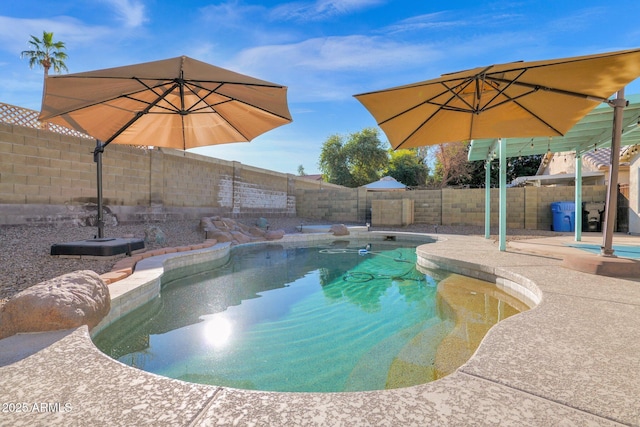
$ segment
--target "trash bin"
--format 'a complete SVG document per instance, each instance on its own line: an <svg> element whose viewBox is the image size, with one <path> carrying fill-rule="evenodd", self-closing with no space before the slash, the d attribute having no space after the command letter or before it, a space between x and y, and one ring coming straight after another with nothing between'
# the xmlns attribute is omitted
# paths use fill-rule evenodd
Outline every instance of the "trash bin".
<svg viewBox="0 0 640 427"><path fill-rule="evenodd" d="M559 202L555 202L551 203L552 219L552 230L559 232L568 232L575 231L575 203L571 201L563 201Z"/></svg>
<svg viewBox="0 0 640 427"><path fill-rule="evenodd" d="M602 231L603 214L605 210L605 202L583 202L582 207L582 216L583 220L582 231L597 232Z"/></svg>

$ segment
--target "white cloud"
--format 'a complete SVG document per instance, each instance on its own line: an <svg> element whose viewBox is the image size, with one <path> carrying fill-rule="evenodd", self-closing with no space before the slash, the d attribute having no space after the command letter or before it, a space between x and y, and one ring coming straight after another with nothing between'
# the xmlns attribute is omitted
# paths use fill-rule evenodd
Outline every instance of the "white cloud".
<svg viewBox="0 0 640 427"><path fill-rule="evenodd" d="M201 18L206 21L210 21L216 26L214 29L221 27L237 27L239 26L246 27L248 23L247 20L252 16L259 16L264 14L265 7L256 5L245 5L236 0L228 1L204 7L200 9Z"/></svg>
<svg viewBox="0 0 640 427"><path fill-rule="evenodd" d="M388 26L383 30L388 33L410 32L424 30L440 30L453 29L465 25L464 21L456 20L450 20L444 19L446 14L443 12L437 12L435 13L425 14L416 16L402 20L395 24Z"/></svg>
<svg viewBox="0 0 640 427"><path fill-rule="evenodd" d="M362 91L365 81L368 86L379 80L383 82L393 81L395 75L394 70L412 68L424 70L429 63L440 59L443 55L425 44L406 44L394 42L384 38L355 35L343 37L313 38L296 43L263 46L247 49L229 61L225 66L242 73L277 82L288 86L291 100L295 102L313 102L331 100L346 100L351 98L352 94Z"/></svg>
<svg viewBox="0 0 640 427"><path fill-rule="evenodd" d="M403 44L381 38L354 35L341 37L314 38L291 44L261 46L244 50L233 61L243 68L255 68L266 63L272 63L276 67L287 69L294 68L308 70L339 71L364 69L395 68L400 68L409 64L415 64L427 61L429 56L435 54L425 45Z"/></svg>
<svg viewBox="0 0 640 427"><path fill-rule="evenodd" d="M273 19L287 21L291 20L298 21L316 21L328 19L337 16L352 13L370 7L382 4L384 0L317 0L314 2L296 2L286 3L273 9L270 14Z"/></svg>
<svg viewBox="0 0 640 427"><path fill-rule="evenodd" d="M119 18L124 24L125 27L130 28L135 28L141 26L148 21L145 12L146 12L144 4L142 2L135 0L100 0L103 2L112 7Z"/></svg>
<svg viewBox="0 0 640 427"><path fill-rule="evenodd" d="M18 56L21 51L28 48L27 42L29 41L31 34L41 38L43 29L49 32L54 32L54 41L62 41L66 44L68 48L72 45L85 44L98 40L106 36L111 30L107 27L95 27L87 26L76 19L64 16L60 17L54 17L43 19L23 19L0 16L0 49L10 52L15 52Z"/></svg>

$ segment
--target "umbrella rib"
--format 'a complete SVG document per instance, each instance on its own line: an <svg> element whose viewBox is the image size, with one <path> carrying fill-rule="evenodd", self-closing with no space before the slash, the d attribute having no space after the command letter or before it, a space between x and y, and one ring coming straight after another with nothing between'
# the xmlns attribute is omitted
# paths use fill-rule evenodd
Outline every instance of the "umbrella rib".
<svg viewBox="0 0 640 427"><path fill-rule="evenodd" d="M526 87L531 88L536 90L540 90L547 91L559 94L564 95L582 98L590 100L597 102L608 103L608 99L593 95L577 92L554 88L532 83L528 83L524 82L515 81L511 83L514 85ZM491 77L491 80L502 82L508 82L509 80L504 79L496 77Z"/></svg>
<svg viewBox="0 0 640 427"><path fill-rule="evenodd" d="M455 111L468 113L471 112L475 112L474 107L461 97L460 98L459 92L470 85L475 79L465 79L463 82L453 87L449 87L445 82L441 82L441 84L445 89L429 99L387 119L379 123L379 126L405 113L417 108L422 105L429 104L439 107L408 135L394 148L396 149L400 148L414 135L428 122L437 114L442 110ZM451 107L448 104L453 98L458 99L468 106L468 109ZM447 93L453 94L445 103L438 103L432 102L432 100L441 96ZM457 88L462 88L456 92Z"/></svg>
<svg viewBox="0 0 640 427"><path fill-rule="evenodd" d="M87 108L102 104L105 104L109 102L117 99L124 98L132 100L140 103L149 105L149 102L131 95L134 93L127 93L110 98L105 100L84 105L65 111L64 114L68 114ZM149 90L159 96L164 96L160 93L156 92L156 88L166 85L166 81L155 86L150 86L136 78L133 79L137 81L145 88L134 92L137 93L141 93L145 91L145 90ZM168 111L172 111L166 107L158 106L158 108L162 108ZM168 103L172 105L174 104Z"/></svg>
<svg viewBox="0 0 640 427"><path fill-rule="evenodd" d="M209 89L197 84L193 82L185 82L185 84L189 89L199 100L199 102L195 103L185 111L194 112L211 107L213 107L213 104L208 104L205 99L210 95L216 92L222 85L222 83L219 83L218 86L213 89ZM192 86L198 88L205 90L208 92L206 96L203 97L191 88ZM201 102L205 105L204 106L196 109L193 108Z"/></svg>
<svg viewBox="0 0 640 427"><path fill-rule="evenodd" d="M438 107L438 110L431 115L427 120L428 121L432 116L438 112L443 109L453 111L467 112L471 110L472 106L463 99L459 98L469 106L470 110L466 110L462 108L454 108L446 104L456 97L456 95L452 88L448 87L446 84L442 83L440 84L446 89L428 99L410 107L378 123L378 125L382 125L388 122L393 120L398 117L424 105L427 104L433 105ZM444 103L439 103L433 102L433 100L447 93L448 92L454 94Z"/></svg>
<svg viewBox="0 0 640 427"><path fill-rule="evenodd" d="M250 107L264 112L276 117L286 120L290 122L291 118L278 114L254 104L249 103L243 100L236 98L217 92L220 88L226 85L233 84L233 83L218 82L221 83L214 89L209 89L201 85L195 84L195 82L188 82L193 86L203 89L209 92L204 98L200 96L194 92L193 93L201 99L206 105L198 110L205 109L209 106L219 105L230 102L234 101ZM216 104L207 104L206 99L210 95L214 93L225 97L229 99L222 102ZM276 86L252 84L244 84L242 86L268 87L279 88L284 86ZM220 114L217 110L218 114Z"/></svg>
<svg viewBox="0 0 640 427"><path fill-rule="evenodd" d="M448 91L454 95L445 102L441 107L450 111L471 112L476 112L476 108L462 97L460 95L461 92L472 84L475 80L475 78L471 78L463 80L463 82L453 87L449 87L444 81L440 84L445 87ZM468 110L463 108L455 108L448 105L454 97L459 100L468 106ZM476 90L477 93L477 87Z"/></svg>
<svg viewBox="0 0 640 427"><path fill-rule="evenodd" d="M123 132L134 123L143 116L148 113L151 108L152 108L172 91L174 90L177 85L177 83L173 85L162 94L157 97L155 101L151 102L145 109L136 113L132 119L131 119L107 140L101 144L100 148L103 149Z"/></svg>
<svg viewBox="0 0 640 427"><path fill-rule="evenodd" d="M490 76L486 76L487 80L494 81L507 84L504 88L500 89L498 93L490 100L482 110L487 111L509 102L513 103L524 110L534 118L548 127L559 135L563 135L563 132L560 131L552 125L519 102L517 100L532 94L540 90L540 87L536 85L532 85L521 82L517 80L527 71L523 69L516 78L509 80L499 78L495 78ZM515 97L509 95L505 92L509 87L519 85L531 89L530 91L519 95ZM498 103L489 107L488 106L500 95L504 96L506 100Z"/></svg>
<svg viewBox="0 0 640 427"><path fill-rule="evenodd" d="M232 128L240 135L246 140L248 141L251 139L248 137L233 124L222 114L219 112L216 113Z"/></svg>
<svg viewBox="0 0 640 427"><path fill-rule="evenodd" d="M151 86L147 84L139 78L133 78L148 90L154 93L159 97L164 98L168 105L174 108L173 109L162 106L157 106L157 107L165 110L172 113L182 111L174 104L165 98L167 94L171 91L175 89L180 83L180 79L173 79L171 89L163 93L158 92L155 90L165 85L169 82L166 80L161 82L157 85ZM125 97L144 104L150 105L150 103L141 99L136 98L127 94ZM153 105L155 105L160 100L156 100ZM136 92L137 93L141 93L144 91Z"/></svg>
<svg viewBox="0 0 640 427"><path fill-rule="evenodd" d="M507 83L504 88L499 88L499 85L491 85L493 87L497 90L497 93L486 103L484 107L478 110L481 111L491 109L490 105L501 95L503 95L510 100L512 100L512 98L504 92L510 87L523 75L526 70L523 69L514 79L499 81L496 79L492 79L491 75L483 74L482 79L483 82L488 81L490 84L494 82L499 83ZM495 106L503 104L504 103L499 103ZM534 92L538 89L535 89L531 92Z"/></svg>

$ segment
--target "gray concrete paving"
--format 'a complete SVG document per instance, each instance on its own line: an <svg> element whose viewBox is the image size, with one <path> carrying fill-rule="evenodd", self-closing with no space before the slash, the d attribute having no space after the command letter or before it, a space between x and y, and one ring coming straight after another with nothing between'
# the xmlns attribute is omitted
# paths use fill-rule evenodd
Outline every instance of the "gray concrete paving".
<svg viewBox="0 0 640 427"><path fill-rule="evenodd" d="M392 390L350 393L282 393L251 391L186 383L137 370L110 359L95 348L85 326L76 330L13 336L0 342L0 425L15 426L54 425L155 425L206 426L215 425L290 426L307 425L330 426L459 426L482 425L524 426L581 426L640 425L640 281L596 276L562 267L562 256L566 253L571 236L508 243L507 252L499 252L495 242L478 237L440 236L440 242L419 247L419 262L425 265L446 265L475 277L493 278L500 287L522 293L539 302L535 308L502 321L491 329L472 358L454 373L438 381L418 386ZM627 241L640 245L640 239Z"/></svg>

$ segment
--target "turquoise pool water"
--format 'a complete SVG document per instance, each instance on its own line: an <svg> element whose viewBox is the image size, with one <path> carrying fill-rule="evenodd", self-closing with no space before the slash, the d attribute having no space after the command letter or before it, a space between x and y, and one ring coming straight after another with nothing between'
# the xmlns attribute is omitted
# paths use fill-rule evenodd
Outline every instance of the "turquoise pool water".
<svg viewBox="0 0 640 427"><path fill-rule="evenodd" d="M268 391L304 391L327 392L387 389L390 368L400 353L410 352L434 358L439 344L454 329L455 321L443 315L437 297L437 278L416 271L415 246L403 246L393 243L374 243L366 251L364 243L342 241L320 247L296 248L278 245L238 247L234 249L230 262L224 267L185 277L163 285L161 297L103 331L93 340L100 349L123 363L154 373L191 382Z"/></svg>
<svg viewBox="0 0 640 427"><path fill-rule="evenodd" d="M636 246L622 245L613 245L612 248L615 256L634 259L640 259L640 247ZM591 253L600 254L601 252L601 245L591 244L575 243L577 244L569 244L568 246L580 249Z"/></svg>

